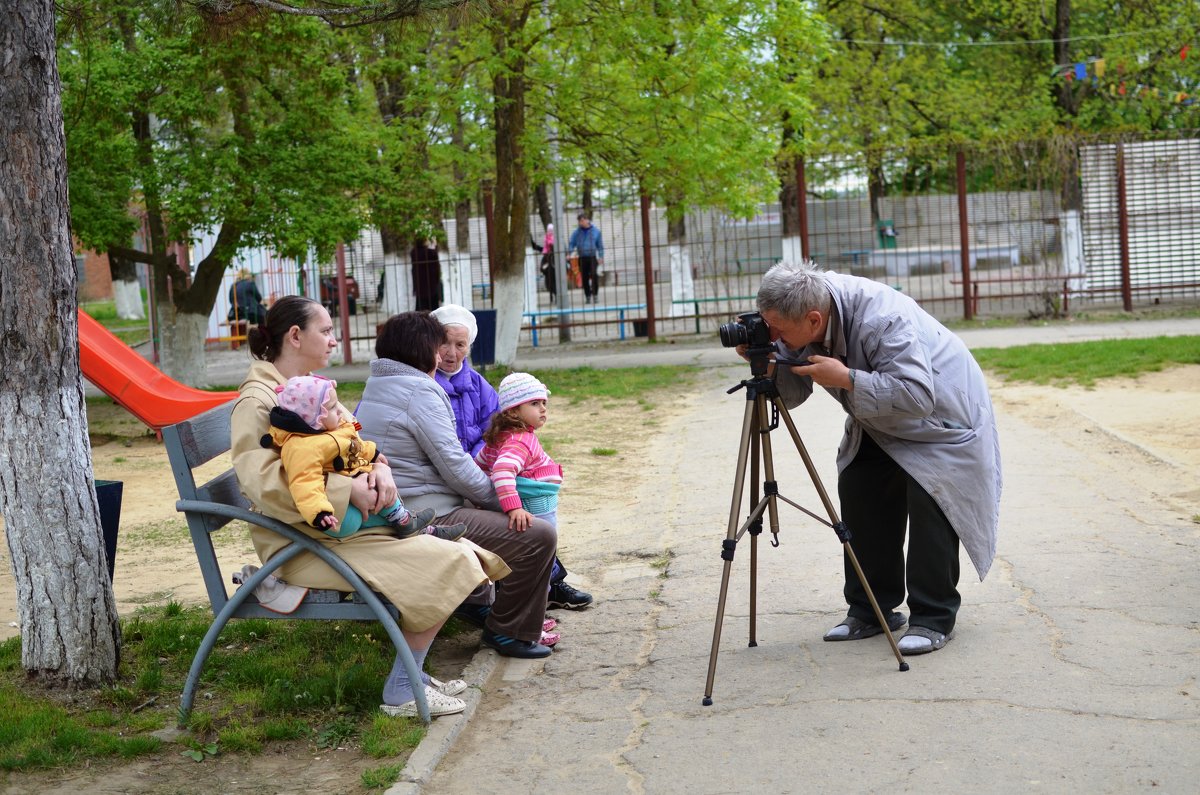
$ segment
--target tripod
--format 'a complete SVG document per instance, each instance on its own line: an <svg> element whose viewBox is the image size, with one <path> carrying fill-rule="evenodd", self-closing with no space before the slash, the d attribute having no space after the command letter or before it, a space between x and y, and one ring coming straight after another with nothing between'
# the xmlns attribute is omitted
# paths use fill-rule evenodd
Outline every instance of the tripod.
<svg viewBox="0 0 1200 795"><path fill-rule="evenodd" d="M719 645L724 618L732 562L738 541L749 531L751 543L750 568L749 647L756 647L757 567L758 538L763 529L762 513L768 511L773 547L779 547L778 499L783 501L834 530L866 593L879 623L899 664L899 671L909 671L909 665L904 660L850 544L851 532L840 519L824 487L792 419L780 397L776 381L763 373L765 366L756 367L752 361L753 377L742 381L728 390L728 395L745 388L747 400L743 424L727 532L722 544L721 556L724 562L703 704L711 706ZM780 416L785 424L828 516L827 520L780 494L775 476L770 433L778 427ZM744 522L738 525L748 461L750 466L752 510ZM764 478L760 497L760 459Z"/></svg>

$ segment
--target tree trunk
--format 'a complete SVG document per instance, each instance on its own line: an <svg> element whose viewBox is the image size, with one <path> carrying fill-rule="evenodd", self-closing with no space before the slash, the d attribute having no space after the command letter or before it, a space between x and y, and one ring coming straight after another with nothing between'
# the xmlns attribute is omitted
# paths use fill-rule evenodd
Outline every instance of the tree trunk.
<svg viewBox="0 0 1200 795"><path fill-rule="evenodd" d="M1070 0L1055 0L1055 23L1053 29L1055 64L1072 64L1070 35L1071 31L1071 15ZM1072 155L1068 160L1064 172L1061 193L1063 211L1077 211L1082 209L1082 191L1076 147L1072 146L1070 150ZM1086 88L1086 81L1076 88L1076 81L1058 80L1053 81L1054 99L1069 126L1073 126L1073 122L1078 113L1083 92Z"/></svg>
<svg viewBox="0 0 1200 795"><path fill-rule="evenodd" d="M589 177L585 177L582 184L582 211L586 213L590 219L593 215L593 179Z"/></svg>
<svg viewBox="0 0 1200 795"><path fill-rule="evenodd" d="M143 320L146 316L137 274L137 267L135 262L109 251L108 255L114 294L114 302L118 317L125 320Z"/></svg>
<svg viewBox="0 0 1200 795"><path fill-rule="evenodd" d="M79 358L75 270L70 238L61 91L56 58L54 4L49 0L14 0L0 4L0 362L0 506L11 556L22 642L22 664L30 673L61 682L90 686L115 679L120 646L120 630L106 562L94 486Z"/></svg>
<svg viewBox="0 0 1200 795"><path fill-rule="evenodd" d="M159 303L157 315L160 322L161 356L160 368L167 373L177 372L187 374L186 383L198 387L207 386L207 379L204 347L207 334L208 315L176 310L173 305Z"/></svg>
<svg viewBox="0 0 1200 795"><path fill-rule="evenodd" d="M534 194L536 210L544 230L553 221L547 186L545 182L541 182L534 186Z"/></svg>
<svg viewBox="0 0 1200 795"><path fill-rule="evenodd" d="M526 56L519 45L532 6L530 2L496 4L492 21L494 52L502 54L503 66L493 77L495 135L496 181L494 191L494 224L495 256L493 272L497 318L496 362L509 366L514 362L523 308L524 257L529 233L528 223L529 187L523 144L526 116Z"/></svg>
<svg viewBox="0 0 1200 795"><path fill-rule="evenodd" d="M469 195L464 195L462 199L455 204L455 252L460 257L470 257L470 234L471 200ZM452 132L452 145L462 152L464 156L468 154L468 148L465 142L465 132L462 113L460 110L456 115L455 126ZM453 173L456 183L461 185L466 182L467 176L458 158L453 161Z"/></svg>

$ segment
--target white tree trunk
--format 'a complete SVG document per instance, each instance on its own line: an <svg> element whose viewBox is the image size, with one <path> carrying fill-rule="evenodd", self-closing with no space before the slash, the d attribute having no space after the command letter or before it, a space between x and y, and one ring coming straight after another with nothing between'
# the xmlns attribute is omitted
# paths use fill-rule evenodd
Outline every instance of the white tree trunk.
<svg viewBox="0 0 1200 795"><path fill-rule="evenodd" d="M442 272L444 299L444 303L455 304L468 308L472 308L472 294L471 261L469 252L457 253L448 254Z"/></svg>
<svg viewBox="0 0 1200 795"><path fill-rule="evenodd" d="M798 236L790 236L782 238L782 261L798 264L802 262L803 258L802 253L801 238Z"/></svg>
<svg viewBox="0 0 1200 795"><path fill-rule="evenodd" d="M522 315L525 296L525 279L523 273L511 276L503 276L497 275L493 284L494 294L494 304L497 311L497 320L495 360L497 364L511 366L515 363L519 335L523 319Z"/></svg>
<svg viewBox="0 0 1200 795"><path fill-rule="evenodd" d="M10 550L22 644L22 663L28 672L54 680L79 684L105 683L115 678L120 644L120 631L107 568L94 486L79 358L75 268L70 239L60 82L56 63L54 3L49 0L15 0L0 4L0 363L0 509Z"/></svg>
<svg viewBox="0 0 1200 795"><path fill-rule="evenodd" d="M207 315L177 312L172 307L159 304L157 313L159 322L160 342L160 369L171 378L188 385L198 387L207 385L205 346L208 319Z"/></svg>
<svg viewBox="0 0 1200 795"><path fill-rule="evenodd" d="M140 285L137 280L114 280L113 285L114 299L116 311L119 318L126 320L142 320L146 318Z"/></svg>
<svg viewBox="0 0 1200 795"><path fill-rule="evenodd" d="M682 301L691 301L696 297L689 249L686 245L670 244L669 249L672 303L670 309L670 316L683 316L692 314L695 310L695 304L678 303Z"/></svg>

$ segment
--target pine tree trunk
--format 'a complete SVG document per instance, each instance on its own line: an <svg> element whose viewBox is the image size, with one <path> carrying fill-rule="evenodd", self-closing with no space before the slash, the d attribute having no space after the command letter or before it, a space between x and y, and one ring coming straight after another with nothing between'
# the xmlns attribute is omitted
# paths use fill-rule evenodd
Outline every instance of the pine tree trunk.
<svg viewBox="0 0 1200 795"><path fill-rule="evenodd" d="M22 662L27 671L50 680L82 685L109 682L115 677L120 645L119 623L107 569L94 487L79 359L75 272L70 242L61 91L56 59L54 4L49 0L14 0L0 4L0 363L0 505L12 562L22 643Z"/></svg>

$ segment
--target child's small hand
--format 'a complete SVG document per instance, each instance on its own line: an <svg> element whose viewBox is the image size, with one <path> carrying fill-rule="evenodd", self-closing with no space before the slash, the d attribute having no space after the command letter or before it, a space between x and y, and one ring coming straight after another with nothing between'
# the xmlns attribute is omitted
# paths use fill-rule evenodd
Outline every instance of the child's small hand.
<svg viewBox="0 0 1200 795"><path fill-rule="evenodd" d="M509 528L518 532L523 532L528 528L534 517L527 511L521 508L516 508L508 512L509 520Z"/></svg>
<svg viewBox="0 0 1200 795"><path fill-rule="evenodd" d="M337 517L331 514L324 517L320 520L320 523L325 530L333 530L337 528L339 523Z"/></svg>

